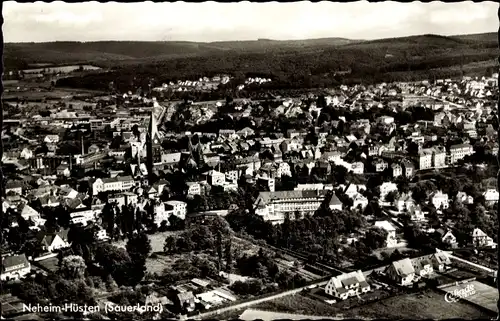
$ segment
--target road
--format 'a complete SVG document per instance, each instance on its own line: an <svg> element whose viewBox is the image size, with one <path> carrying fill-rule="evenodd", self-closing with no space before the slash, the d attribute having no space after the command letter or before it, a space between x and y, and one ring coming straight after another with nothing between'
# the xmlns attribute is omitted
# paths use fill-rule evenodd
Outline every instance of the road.
<svg viewBox="0 0 500 321"><path fill-rule="evenodd" d="M218 309L213 311L207 312L194 316L188 318L191 319L198 319L196 320L211 318L215 316L226 312L243 309L250 306L273 300L283 297L291 295L296 294L304 290L313 286L317 286L317 287L326 285L329 281L320 281L313 284L273 295L268 297L256 299L251 301L245 302L227 307ZM184 320L188 319L187 316L183 316L180 320Z"/></svg>

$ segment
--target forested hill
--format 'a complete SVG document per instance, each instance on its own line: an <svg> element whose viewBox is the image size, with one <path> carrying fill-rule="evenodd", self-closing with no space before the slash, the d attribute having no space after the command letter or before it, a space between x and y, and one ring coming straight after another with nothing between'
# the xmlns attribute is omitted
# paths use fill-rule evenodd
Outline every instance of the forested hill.
<svg viewBox="0 0 500 321"><path fill-rule="evenodd" d="M30 63L50 63L54 64L77 63L119 64L123 61L130 62L135 60L143 62L148 60L153 61L198 55L207 55L218 53L234 52L238 53L247 52L266 52L270 50L289 50L322 47L334 47L351 43L356 41L342 38L324 38L320 39L294 40L283 41L263 39L252 41L226 41L205 43L199 42L176 41L158 42L128 41L69 42L21 43L5 43L4 48L4 60L6 69L18 69L27 68Z"/></svg>

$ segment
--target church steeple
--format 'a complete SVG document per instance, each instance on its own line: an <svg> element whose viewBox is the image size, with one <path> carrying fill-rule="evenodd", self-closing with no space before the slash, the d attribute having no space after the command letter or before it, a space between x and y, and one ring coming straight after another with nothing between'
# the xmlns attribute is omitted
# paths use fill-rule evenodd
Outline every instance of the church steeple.
<svg viewBox="0 0 500 321"><path fill-rule="evenodd" d="M153 171L154 165L154 161L156 157L157 145L161 143L159 134L157 126L157 121L154 115L154 109L152 109L149 122L148 131L146 136L147 154L147 162L146 167L147 165L148 178L149 184L152 184L154 180L154 175Z"/></svg>

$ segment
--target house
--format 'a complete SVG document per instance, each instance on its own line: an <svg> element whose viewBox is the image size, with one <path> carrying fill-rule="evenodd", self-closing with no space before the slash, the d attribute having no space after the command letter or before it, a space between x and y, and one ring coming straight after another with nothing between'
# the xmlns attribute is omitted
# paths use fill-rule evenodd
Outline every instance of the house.
<svg viewBox="0 0 500 321"><path fill-rule="evenodd" d="M473 147L469 144L458 144L456 145L452 145L450 148L450 160L451 164L454 164L465 157L474 154L474 152Z"/></svg>
<svg viewBox="0 0 500 321"><path fill-rule="evenodd" d="M385 182L380 185L380 199L384 200L388 193L395 191L399 191L398 190L397 184L396 184L392 182Z"/></svg>
<svg viewBox="0 0 500 321"><path fill-rule="evenodd" d="M389 278L399 285L406 286L411 285L415 278L415 270L413 266L412 262L409 258L405 258L405 259L393 262L389 266L385 271Z"/></svg>
<svg viewBox="0 0 500 321"><path fill-rule="evenodd" d="M378 221L373 225L376 227L382 229L387 232L386 247L391 248L397 246L398 242L396 236L396 228L388 221Z"/></svg>
<svg viewBox="0 0 500 321"><path fill-rule="evenodd" d="M171 206L173 211L172 215L173 214L180 218L181 219L185 219L185 218L187 211L187 205L186 203L181 201L172 200L170 201L165 202L165 204Z"/></svg>
<svg viewBox="0 0 500 321"><path fill-rule="evenodd" d="M186 182L187 188L187 192L186 192L188 196L201 195L201 184L198 182Z"/></svg>
<svg viewBox="0 0 500 321"><path fill-rule="evenodd" d="M246 127L241 130L235 133L240 137L245 138L250 137L255 135L255 134L254 130L248 127Z"/></svg>
<svg viewBox="0 0 500 321"><path fill-rule="evenodd" d="M458 201L465 205L470 205L474 204L474 198L471 196L466 194L466 193L461 191L457 193L456 198ZM486 196L485 199L486 201Z"/></svg>
<svg viewBox="0 0 500 321"><path fill-rule="evenodd" d="M415 271L415 273L421 277L424 277L430 275L433 271L433 267L431 263L427 258L423 257L419 257L412 260L413 267Z"/></svg>
<svg viewBox="0 0 500 321"><path fill-rule="evenodd" d="M451 261L449 257L445 252L439 251L438 251L430 257L430 261L433 266L433 269L437 270L440 272L442 272L450 268L451 264Z"/></svg>
<svg viewBox="0 0 500 321"><path fill-rule="evenodd" d="M353 204L352 208L356 208L360 207L363 211L365 209L368 204L369 203L367 198L364 196L360 194L359 194L355 196L353 200Z"/></svg>
<svg viewBox="0 0 500 321"><path fill-rule="evenodd" d="M425 216L423 211L422 211L420 206L418 203L417 205L410 207L409 211L408 211L410 215L412 221L416 221L420 222L425 220Z"/></svg>
<svg viewBox="0 0 500 321"><path fill-rule="evenodd" d="M362 271L360 270L347 273L345 273L335 277L332 277L325 287L325 293L336 298L344 300L349 297L356 296L362 293L366 293L370 291L370 286L367 281Z"/></svg>
<svg viewBox="0 0 500 321"><path fill-rule="evenodd" d="M207 173L204 174L207 176L207 181L213 186L220 186L224 185L225 181L225 174L217 171L216 170L212 170Z"/></svg>
<svg viewBox="0 0 500 321"><path fill-rule="evenodd" d="M442 209L447 209L449 206L449 202L448 195L443 193L442 191L436 191L432 197L431 201L435 208L439 210Z"/></svg>
<svg viewBox="0 0 500 321"><path fill-rule="evenodd" d="M406 178L409 178L413 176L415 172L415 168L414 164L410 161L408 160L404 160L402 163L402 165L404 169L404 173Z"/></svg>
<svg viewBox="0 0 500 321"><path fill-rule="evenodd" d="M190 291L185 291L187 292L182 292L177 294L175 297L175 303L177 307L188 312L190 312L194 311L195 307L195 298L194 294Z"/></svg>
<svg viewBox="0 0 500 321"><path fill-rule="evenodd" d="M62 163L64 164L60 164L56 169L56 172L58 176L60 176L69 177L71 173L69 167L69 166L70 165Z"/></svg>
<svg viewBox="0 0 500 321"><path fill-rule="evenodd" d="M443 237L442 238L442 243L443 243L451 247L451 248L455 248L458 247L458 243L456 239L456 238L451 231L447 231Z"/></svg>
<svg viewBox="0 0 500 321"><path fill-rule="evenodd" d="M63 229L56 233L45 234L47 233L42 232L38 237L41 247L45 251L52 252L57 250L70 247L72 245L68 241L68 235L69 229Z"/></svg>
<svg viewBox="0 0 500 321"><path fill-rule="evenodd" d="M335 211L333 210L342 211L343 206L342 203L335 193L332 193L332 196L330 200L329 205L330 210Z"/></svg>
<svg viewBox="0 0 500 321"><path fill-rule="evenodd" d="M403 175L403 170L401 165L396 163L395 163L391 165L392 173L393 177L395 178L400 176Z"/></svg>
<svg viewBox="0 0 500 321"><path fill-rule="evenodd" d="M496 243L494 243L493 239L490 237L484 232L481 229L475 228L472 233L472 238L473 246L478 247L496 247Z"/></svg>
<svg viewBox="0 0 500 321"><path fill-rule="evenodd" d="M487 204L492 205L497 202L498 202L499 198L499 192L495 189L488 189L487 191L483 193L483 195Z"/></svg>
<svg viewBox="0 0 500 321"><path fill-rule="evenodd" d="M411 194L407 193L403 193L403 194L398 197L398 198L394 200L393 204L397 209L399 212L403 212L408 210L415 206L415 202L412 197Z"/></svg>
<svg viewBox="0 0 500 321"><path fill-rule="evenodd" d="M16 181L10 180L5 183L5 194L14 193L18 195L22 195L23 193L23 183L19 181Z"/></svg>
<svg viewBox="0 0 500 321"><path fill-rule="evenodd" d="M20 254L22 255L7 256L2 259L2 271L0 275L0 279L3 281L14 280L18 280L24 277L31 272L31 265L24 254Z"/></svg>
<svg viewBox="0 0 500 321"><path fill-rule="evenodd" d="M109 240L110 237L108 235L105 229L100 229L96 232L95 236L96 240L100 241L104 241Z"/></svg>

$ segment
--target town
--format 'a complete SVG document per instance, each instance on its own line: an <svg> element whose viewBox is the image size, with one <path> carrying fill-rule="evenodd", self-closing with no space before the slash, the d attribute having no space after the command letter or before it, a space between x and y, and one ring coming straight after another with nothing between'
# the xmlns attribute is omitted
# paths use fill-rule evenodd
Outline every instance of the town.
<svg viewBox="0 0 500 321"><path fill-rule="evenodd" d="M356 85L307 92L297 97L271 97L257 100L228 97L216 101L170 100L161 93L168 91L209 90L236 80L228 74L163 84L148 91L77 95L43 89L40 80L55 77L41 69L38 76L7 82L5 92L14 96L32 92L48 96L34 99L4 99L3 170L6 179L2 226L2 316L10 319L70 317L147 319L152 318L223 318L259 319L265 310L268 318L288 318L285 313L324 317L367 318L484 318L496 314L496 250L498 192L496 180L498 72L477 77ZM161 304L162 313L113 312L108 315L73 313L64 316L54 312L27 314L22 305L50 304L57 305ZM445 294L467 286L478 293L447 304ZM269 78L250 77L237 85L239 89L273 82Z"/></svg>

